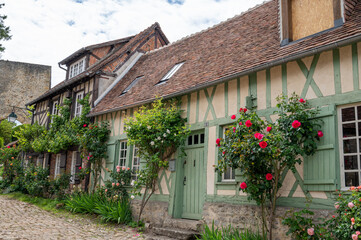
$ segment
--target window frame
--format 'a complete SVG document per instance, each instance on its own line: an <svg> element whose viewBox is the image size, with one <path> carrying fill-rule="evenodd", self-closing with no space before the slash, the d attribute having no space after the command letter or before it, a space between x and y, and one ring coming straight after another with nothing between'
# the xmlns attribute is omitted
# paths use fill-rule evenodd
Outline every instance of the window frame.
<svg viewBox="0 0 361 240"><path fill-rule="evenodd" d="M167 81L173 76L174 76L175 73L179 71L178 70L182 67L185 62L185 61L177 63L162 77L162 79L156 84L159 85L166 82Z"/></svg>
<svg viewBox="0 0 361 240"><path fill-rule="evenodd" d="M127 163L128 151L128 142L127 140L123 140L119 142L119 150L118 148L119 153L116 166L127 167ZM126 153L125 154L122 158L122 151ZM121 161L124 161L124 165L121 165Z"/></svg>
<svg viewBox="0 0 361 240"><path fill-rule="evenodd" d="M135 153L139 151L139 148L134 145L133 147L132 154L131 170L132 172L132 180L135 180L135 182L138 178L139 173L138 173L140 169L140 159L138 154ZM137 163L139 164L134 164L134 160L137 159ZM135 168L138 170L134 171L134 169Z"/></svg>
<svg viewBox="0 0 361 240"><path fill-rule="evenodd" d="M82 106L78 101L78 99L80 100L84 98L84 91L80 91L75 94L75 102L74 117L79 117L81 114L82 110ZM81 97L79 98L77 97L79 96L81 95Z"/></svg>
<svg viewBox="0 0 361 240"><path fill-rule="evenodd" d="M70 181L71 184L75 184L75 180L76 168L77 155L77 151L73 151L72 154L71 172L71 176Z"/></svg>
<svg viewBox="0 0 361 240"><path fill-rule="evenodd" d="M235 169L230 168L232 167L227 167L226 171L222 173L221 178L221 182L232 182L232 183L236 181L235 178ZM226 125L222 126L222 136L224 140L225 137L225 132L230 129L233 125ZM225 177L225 173L227 172L230 171L230 177L231 177L230 179L226 179Z"/></svg>
<svg viewBox="0 0 361 240"><path fill-rule="evenodd" d="M59 153L60 154L56 154L55 168L54 171L54 180L57 176L61 175L60 171L61 159L61 154Z"/></svg>
<svg viewBox="0 0 361 240"><path fill-rule="evenodd" d="M76 76L85 71L85 65L86 57L84 57L73 63L69 66L69 75L68 79L72 78ZM81 65L81 69L80 67Z"/></svg>
<svg viewBox="0 0 361 240"><path fill-rule="evenodd" d="M357 186L361 185L361 148L360 150L361 144L361 136L359 128L359 124L361 125L361 117L359 120L357 117L357 107L361 107L361 102L356 103L338 106L337 111L337 116L338 124L337 122L338 132L339 153L340 169L341 190L347 190L351 187L346 185L345 173L352 172L358 172L358 179L359 183L355 185ZM357 169L353 169L345 170L344 157L347 156L357 156ZM355 110L355 119L352 121L348 121L342 122L342 110L344 109L351 108L352 106ZM344 147L343 140L351 140L356 139L356 153L344 153ZM355 122L355 131L356 133L354 137L343 137L343 124L351 124Z"/></svg>

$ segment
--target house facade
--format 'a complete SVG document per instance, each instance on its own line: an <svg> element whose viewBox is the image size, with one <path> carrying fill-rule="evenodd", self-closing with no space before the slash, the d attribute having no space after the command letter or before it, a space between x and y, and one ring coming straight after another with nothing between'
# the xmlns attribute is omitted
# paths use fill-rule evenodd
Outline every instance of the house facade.
<svg viewBox="0 0 361 240"><path fill-rule="evenodd" d="M277 239L287 239L280 218L289 207L304 207L310 199L310 207L324 214L333 209L336 189L344 190L361 184L360 150L361 133L358 129L361 125L361 1L337 1L271 0L233 18L201 32L182 39L167 46L144 54L128 73L94 108L89 116L93 116L99 122L106 120L110 122L111 136L108 145L108 159L104 162L102 180L109 180L109 174L104 168L114 169L115 165L125 165L135 170L142 167L142 160L138 158L136 147L128 145L124 127L124 119L131 116L140 106L150 104L156 96L179 99L191 132L185 144L186 157L175 156L175 167L159 172L158 189L145 213L145 219L156 225L163 226L177 218L201 220L208 224L225 225L231 224L240 227L259 226L260 215L253 203L248 201L246 194L239 190L240 177L239 170L230 170L221 175L213 171L219 157L215 139L222 137L226 128L235 121L230 118L242 107L255 111L268 121L275 121L276 97L282 94L290 95L294 92L321 110L317 118L322 119L324 136L319 143L316 154L303 160L301 165L296 166L297 172L288 171L282 177L283 184L278 202Z"/></svg>
<svg viewBox="0 0 361 240"><path fill-rule="evenodd" d="M122 75L126 73L138 60L144 53L167 44L168 40L162 31L158 23L152 24L152 26L133 36L93 45L82 48L72 54L66 58L59 62L59 66L66 71L66 75L65 80L44 93L40 96L25 105L35 107L32 122L49 127L51 123L50 115L59 115L59 108L63 103L65 99L71 99L71 118L80 116L82 110L82 106L78 101L89 94L89 102L91 106L104 97L111 87L122 79ZM41 153L32 153L28 154L36 164L50 169L50 178L52 179L63 173L71 173L72 175L79 171L79 167L85 167L78 151L78 146L75 146L57 154ZM77 183L73 179L72 183Z"/></svg>

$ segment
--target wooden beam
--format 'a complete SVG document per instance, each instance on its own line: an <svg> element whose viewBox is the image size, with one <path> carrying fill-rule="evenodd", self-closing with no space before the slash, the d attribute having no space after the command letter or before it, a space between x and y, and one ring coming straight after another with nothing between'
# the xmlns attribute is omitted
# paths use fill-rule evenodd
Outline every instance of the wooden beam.
<svg viewBox="0 0 361 240"><path fill-rule="evenodd" d="M343 20L341 12L341 0L333 0L333 9L334 21L334 25L335 27L339 26L343 24Z"/></svg>
<svg viewBox="0 0 361 240"><path fill-rule="evenodd" d="M280 13L281 27L282 29L281 34L282 32L281 41L281 45L283 45L287 44L291 41L292 37L292 26L291 7L291 0L280 0Z"/></svg>

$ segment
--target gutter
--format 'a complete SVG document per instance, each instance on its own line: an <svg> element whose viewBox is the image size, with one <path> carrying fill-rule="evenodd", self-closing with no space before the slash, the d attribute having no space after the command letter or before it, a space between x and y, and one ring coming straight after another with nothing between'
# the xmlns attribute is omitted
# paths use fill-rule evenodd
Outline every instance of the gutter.
<svg viewBox="0 0 361 240"><path fill-rule="evenodd" d="M119 72L121 72L121 73L106 90L98 97L94 103L94 107L95 106L111 91L114 87L130 70L136 63L143 54L144 56L144 53L139 52L135 52L125 64L120 68ZM127 64L128 63L130 64Z"/></svg>
<svg viewBox="0 0 361 240"><path fill-rule="evenodd" d="M348 45L355 42L361 41L361 34L336 42L319 47L299 53L294 54L268 63L262 64L253 68L249 69L245 71L236 73L208 82L196 86L182 91L163 96L163 99L173 98L193 92L204 88L224 82L229 80L256 72L289 62L302 58L310 56L329 50L343 46ZM125 109L153 102L157 98L153 98L136 103L95 113L91 113L86 116L92 117L108 113Z"/></svg>

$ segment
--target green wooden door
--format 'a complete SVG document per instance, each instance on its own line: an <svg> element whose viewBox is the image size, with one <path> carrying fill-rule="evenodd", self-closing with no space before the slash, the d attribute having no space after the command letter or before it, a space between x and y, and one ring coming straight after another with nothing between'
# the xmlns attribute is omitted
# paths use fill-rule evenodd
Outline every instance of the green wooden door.
<svg viewBox="0 0 361 240"><path fill-rule="evenodd" d="M182 218L195 219L201 219L202 215L204 199L204 191L206 182L204 180L204 168L205 170L203 141L199 141L199 143L186 146L185 152L187 156L185 157L183 165L184 165L184 174L183 183L184 187L183 192L183 203ZM201 138L201 134L198 134L199 138ZM190 136L194 139L194 135Z"/></svg>

